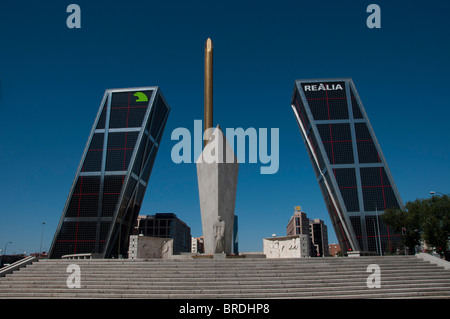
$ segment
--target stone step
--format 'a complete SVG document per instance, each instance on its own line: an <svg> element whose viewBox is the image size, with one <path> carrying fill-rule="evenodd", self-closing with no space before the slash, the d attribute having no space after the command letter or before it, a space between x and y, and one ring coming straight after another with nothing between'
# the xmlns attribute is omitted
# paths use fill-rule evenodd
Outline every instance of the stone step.
<svg viewBox="0 0 450 319"><path fill-rule="evenodd" d="M240 276L215 276L207 277L197 276L183 277L169 276L163 277L137 276L133 277L115 276L95 276L87 274L80 277L84 282L109 282L113 283L120 282L127 282L131 284L167 282L190 283L198 281L204 283L221 281L226 282L231 282L235 281L244 282L252 282L250 281L261 282L273 281L280 282L289 282L293 281L300 282L338 282L343 280L347 281L366 280L370 273L352 273L350 274L343 274L332 276L324 276L321 274L306 276L284 275L266 276L261 276L249 274ZM411 281L420 280L427 280L432 281L441 280L445 282L450 280L450 275L443 272L441 273L434 273L417 275L416 273L404 274L398 273L382 274L381 278L386 281L399 280L407 280ZM40 277L19 276L17 273L17 276L7 276L0 279L0 283L3 284L14 282L19 283L46 283L66 281L69 274L63 275Z"/></svg>
<svg viewBox="0 0 450 319"><path fill-rule="evenodd" d="M215 281L228 281L239 280L244 281L291 280L309 281L314 280L320 280L327 277L327 281L346 280L353 280L361 278L366 278L371 274L364 272L358 273L336 274L329 275L325 273L310 275L288 274L283 273L279 274L249 274L221 275L201 276L201 274L193 275L180 275L168 274L163 276L153 275L140 275L138 274L125 276L102 274L104 275L92 274L81 274L82 280L89 281L112 281L145 282L172 281L185 282L200 280L204 282ZM429 280L450 280L450 275L444 272L422 273L419 275L413 272L400 274L393 272L392 273L382 272L381 276L383 280L392 280L398 278L408 280L412 280L426 278ZM40 282L66 280L70 273L65 274L49 274L45 276L24 276L26 275L8 276L0 279L0 283L9 281Z"/></svg>
<svg viewBox="0 0 450 319"><path fill-rule="evenodd" d="M250 293L294 293L305 294L309 293L322 294L329 294L347 292L360 292L364 293L368 291L377 292L384 292L392 290L399 291L439 291L450 294L448 286L432 287L424 285L418 286L383 286L377 289L370 289L364 285L359 286L337 287L321 287L299 288L266 288L262 289L246 288L233 288L225 289L221 288L211 289L151 289L147 290L143 289L107 289L109 290L95 288L65 289L11 289L5 292L0 293L0 296L12 293L30 293L41 294L45 293L58 294L74 293L81 294L98 294L102 293L115 294L120 294L124 293L133 294L138 294L157 295L170 293L177 294L201 294L205 295L212 294L230 294L238 295Z"/></svg>
<svg viewBox="0 0 450 319"><path fill-rule="evenodd" d="M303 259L243 259L238 261L225 259L195 260L181 260L159 259L137 259L133 260L127 259L80 259L62 260L58 259L42 260L38 261L42 264L68 264L76 262L80 263L91 264L148 264L150 263L163 265L167 265L171 264L176 265L210 265L214 264L219 265L244 264L250 264L254 265L261 264L271 265L296 264L317 264L324 263L347 264L372 262L391 263L398 263L422 262L424 261L417 258L409 259L396 258L388 259L379 258L375 259L343 258L346 261L340 261L339 258L307 258Z"/></svg>
<svg viewBox="0 0 450 319"><path fill-rule="evenodd" d="M420 290L413 290L408 288L392 289L375 289L339 291L278 292L256 291L249 293L176 293L129 293L125 292L115 293L98 293L62 292L28 293L4 293L1 298L65 298L96 298L100 299L105 298L149 298L156 299L160 298L167 299L171 298L194 299L198 298L203 299L218 298L233 299L258 298L256 299L267 298L273 299L278 298L373 298L421 298L424 296L428 296L444 298L450 298L450 293L447 287L441 289L437 288L420 288Z"/></svg>
<svg viewBox="0 0 450 319"><path fill-rule="evenodd" d="M190 267L192 268L184 267L132 267L128 266L128 267L119 266L111 267L89 266L81 264L77 264L82 269L86 271L99 271L136 272L151 272L149 271L158 272L191 272L195 271L210 272L227 272L250 271L276 271L280 272L284 271L289 272L309 272L332 271L353 270L362 269L366 270L370 264L346 266L325 266L303 267L294 266L290 267L227 267L223 268L217 267ZM436 265L421 264L407 265L389 265L377 264L380 268L388 270L389 269L409 269L424 270L429 269L431 270L444 269ZM22 270L25 272L54 271L67 269L67 265L57 265L59 266L47 267L27 267Z"/></svg>
<svg viewBox="0 0 450 319"><path fill-rule="evenodd" d="M111 264L146 264L151 263L165 265L172 264L185 265L209 265L214 264L218 265L245 264L264 264L268 265L273 264L279 265L286 264L310 264L331 263L340 264L371 263L398 263L424 262L413 256L411 258L399 257L388 257L366 258L362 257L358 258L334 258L330 257L322 258L286 259L220 259L185 260L157 259L138 259L134 260L124 259L83 259L61 260L53 259L45 260L41 260L40 263L45 264L67 264L74 263L97 264L97 265L102 264L106 265Z"/></svg>
<svg viewBox="0 0 450 319"><path fill-rule="evenodd" d="M218 281L208 283L190 282L177 283L175 282L150 282L132 283L125 281L120 282L84 281L81 282L81 287L86 288L95 288L100 287L103 289L110 289L119 288L123 289L130 288L143 289L148 288L154 289L159 288L176 289L205 288L218 286L222 288L231 287L274 287L290 287L292 288L325 286L330 287L342 287L356 285L366 285L366 279L360 278L359 280L349 281L302 281L280 282L272 281L268 282L258 281L253 281L249 282L239 281L228 282ZM67 289L66 281L61 281L57 283L48 284L40 282L36 283L16 282L12 282L4 285L2 290L8 290L11 288L62 288ZM384 280L381 282L385 285L422 285L426 284L435 286L448 285L450 281L429 281L417 280L415 281L399 279L393 280Z"/></svg>
<svg viewBox="0 0 450 319"><path fill-rule="evenodd" d="M337 271L341 270L366 269L370 264L352 265L346 266L340 265L302 266L276 267L265 266L257 267L248 267L244 266L236 267L163 267L143 266L139 267L125 266L118 265L113 267L97 266L85 265L81 264L77 264L81 269L96 271L96 270L113 271L115 270L120 271L170 271L217 271L221 272L232 271L262 271L266 270L287 271L315 271L328 270L332 269ZM380 264L375 264L384 269L403 269L407 268L412 269L445 269L442 267L431 264L410 264L402 265ZM41 270L49 271L61 269L67 269L68 265L56 265L49 267L41 267L33 266L22 268L22 271L43 271Z"/></svg>
<svg viewBox="0 0 450 319"><path fill-rule="evenodd" d="M158 278L162 277L169 278L216 278L254 277L258 276L262 278L273 277L299 277L324 276L337 277L357 275L369 276L367 270L341 271L299 272L281 272L269 271L247 272L203 272L138 272L109 272L105 271L91 272L81 269L81 275L85 278L135 278L139 279L144 278ZM419 272L423 275L428 274L440 274L445 277L450 277L448 271L439 269L435 270L421 269L423 270L407 269L385 269L381 268L381 275L386 276L400 274L414 276ZM3 278L12 278L47 279L67 277L68 273L63 269L58 271L35 273L19 273L12 275L7 275Z"/></svg>
<svg viewBox="0 0 450 319"><path fill-rule="evenodd" d="M230 265L302 265L306 265L311 264L315 265L322 264L349 264L384 263L419 263L424 262L417 258L410 259L396 258L387 259L379 258L374 259L344 258L341 259L348 259L340 261L339 258L310 258L306 259L289 260L279 259L269 259L245 260L237 261L224 259L221 263L217 260L208 260L192 261L188 260L178 261L169 260L163 261L161 259L157 260L152 259L148 260L99 260L93 259L85 260L81 259L69 260L41 260L40 263L49 265L54 264L69 264L74 263L100 265L125 265L152 264L164 266L171 265L179 265L184 267L193 266L209 266L214 265L226 267Z"/></svg>
<svg viewBox="0 0 450 319"><path fill-rule="evenodd" d="M125 282L118 283L92 282L88 282L82 281L81 286L82 289L146 289L182 290L197 289L209 289L218 287L221 289L235 289L239 288L258 289L273 288L271 287L282 288L302 288L332 287L343 288L353 286L359 286L367 288L365 279L356 281L344 282L341 281L337 282L298 282L298 281L289 283L273 282L268 283L255 281L251 282L242 282L236 281L227 284L219 281L209 284L202 284L198 283L194 284L188 282L181 284L174 284L174 282L153 283L132 284ZM417 286L440 287L448 287L450 282L446 281L437 283L433 283L421 281L399 280L382 280L382 287L408 287ZM62 289L67 290L66 282L61 282L58 284L49 285L35 284L32 285L24 283L18 285L14 284L10 285L5 285L0 291L3 292L13 289Z"/></svg>
<svg viewBox="0 0 450 319"><path fill-rule="evenodd" d="M177 276L173 274L167 274L167 276L160 276L142 275L130 276L106 275L102 276L89 274L81 274L84 281L97 281L101 280L120 281L137 282L178 281L180 282L185 281L202 280L203 282L220 280L227 281L239 280L244 281L256 280L260 281L273 279L278 281L285 280L325 280L329 281L343 279L352 280L350 279L366 278L369 274L365 272L352 273L334 274L331 276L324 275L323 273L319 274L301 276L297 274L277 274L262 276L255 274L238 274L227 276L223 275L211 276L207 277L200 274L188 276ZM384 280L399 278L404 278L410 280L427 278L429 280L435 279L448 280L450 276L449 272L439 271L438 272L424 273L418 274L414 272L406 273L386 272L381 275ZM35 282L42 282L56 280L65 280L69 274L48 274L45 276L24 276L23 274L9 275L0 279L0 282L14 281Z"/></svg>
<svg viewBox="0 0 450 319"><path fill-rule="evenodd" d="M108 275L113 276L117 275L128 276L139 275L152 276L175 275L179 276L188 275L199 275L204 276L219 275L254 274L268 275L272 274L277 275L283 274L290 275L288 274L304 275L327 274L331 275L335 274L358 273L367 273L367 267L349 268L342 268L336 269L332 268L316 269L291 269L287 270L271 269L245 270L247 269L205 270L198 270L168 269L164 270L142 269L121 270L119 269L87 269L80 266L80 270L83 274L102 275ZM438 272L444 273L449 272L439 267L416 267L412 268L408 267L379 267L383 273L402 272L406 273L423 272L427 273ZM23 270L19 273L25 276L50 276L54 274L59 275L67 274L67 268L63 267L55 269Z"/></svg>
<svg viewBox="0 0 450 319"><path fill-rule="evenodd" d="M94 277L105 278L119 278L123 277L134 278L158 278L162 277L177 278L195 278L199 277L203 278L220 277L218 278L249 277L253 277L257 276L262 277L299 277L324 276L337 277L357 275L362 275L367 276L368 272L364 269L335 271L331 270L312 272L301 272L265 271L239 271L217 272L202 272L198 271L186 272L182 271L172 272L156 272L152 271L138 272L96 271L92 272L81 269L82 276L86 278ZM414 276L420 273L430 275L434 275L439 274L445 277L450 276L449 271L442 269L387 269L381 268L381 274L385 276L400 274ZM69 276L65 269L59 269L58 271L28 272L17 272L7 275L0 280L11 278L44 278L48 279Z"/></svg>
<svg viewBox="0 0 450 319"><path fill-rule="evenodd" d="M95 288L100 287L103 289L113 289L115 288L126 289L130 288L143 289L147 288L152 289L160 288L165 289L184 289L218 287L224 288L231 287L246 287L251 288L264 287L290 287L292 288L325 286L328 287L342 287L356 285L361 285L366 286L366 282L367 278L358 278L360 279L349 281L336 280L334 281L315 281L317 280L302 281L294 280L281 282L272 280L267 282L258 280L250 281L232 281L226 282L222 281L202 282L195 281L179 283L175 281L145 282L139 282L135 283L127 281L106 282L104 281L90 281L82 280L81 287L86 288ZM7 283L1 288L8 291L11 288L67 288L65 279L60 281L50 284L43 282L28 283L26 282L15 282ZM422 285L426 284L434 286L448 285L450 282L449 280L407 280L399 278L393 280L389 280L382 278L383 285Z"/></svg>
<svg viewBox="0 0 450 319"><path fill-rule="evenodd" d="M337 263L341 264L346 263L356 263L379 262L391 263L400 262L423 262L424 260L415 256L409 257L383 257L367 258L363 257L357 258L338 258L328 257L306 258L296 258L290 259L282 258L260 259L249 259L245 258L241 259L186 259L179 260L175 259L70 259L66 260L58 259L48 259L40 260L41 263L66 263L79 262L101 264L116 264L120 263L125 264L153 263L158 264L307 264L330 263Z"/></svg>
<svg viewBox="0 0 450 319"><path fill-rule="evenodd" d="M72 263L88 269L94 269L98 268L107 269L156 269L188 269L186 270L195 269L217 269L221 270L232 269L246 269L250 270L255 269L306 269L343 268L366 267L372 263L358 263L346 264L340 263L332 264L334 263L289 264L264 264L262 263L257 265L251 264L219 264L215 263L209 264L190 265L176 264L158 264L153 262L134 264L136 263L116 263L118 264L111 263L105 264L81 263L74 262L70 263L56 263L52 264L48 263L34 263L22 269L48 269L65 268ZM382 267L438 267L437 265L426 262L413 262L409 263L374 263Z"/></svg>
<svg viewBox="0 0 450 319"><path fill-rule="evenodd" d="M79 293L99 293L104 292L115 293L119 293L125 290L129 293L166 293L169 291L180 291L184 293L195 292L207 293L211 292L230 293L240 293L263 289L267 292L271 291L275 292L279 290L288 291L307 291L311 290L318 291L353 290L368 289L367 285L365 283L352 283L337 285L299 285L294 284L274 285L237 285L229 286L217 285L213 287L209 286L167 286L137 286L131 285L115 286L109 285L98 286L82 285L79 289ZM440 289L445 287L450 288L450 282L445 283L433 284L428 282L416 283L403 282L401 283L387 283L383 282L382 289L425 288L433 288ZM59 292L63 293L68 291L67 286L60 285L59 287L20 287L16 286L0 291L0 297L3 293L20 292Z"/></svg>
<svg viewBox="0 0 450 319"><path fill-rule="evenodd" d="M179 263L175 264L161 264L152 262L144 263L116 263L118 264L111 263L103 264L74 262L70 263L45 263L38 266L48 268L66 267L71 264L75 264L89 268L105 268L109 269L118 267L123 268L144 268L163 269L167 268L174 269L180 268L187 269L207 269L212 268L216 269L239 268L255 269L262 268L272 268L287 269L291 268L306 269L316 268L337 267L343 268L344 267L359 267L371 264L377 264L381 266L402 267L408 266L413 267L423 265L433 266L433 264L426 262L419 262L397 262L393 263L379 262L351 263L352 264L338 263L311 263L307 264L303 263L281 264L266 264L262 263L256 264L245 263L235 264L219 264L215 263L207 264L188 264L184 265ZM24 268L32 268L37 268L36 263L35 263Z"/></svg>

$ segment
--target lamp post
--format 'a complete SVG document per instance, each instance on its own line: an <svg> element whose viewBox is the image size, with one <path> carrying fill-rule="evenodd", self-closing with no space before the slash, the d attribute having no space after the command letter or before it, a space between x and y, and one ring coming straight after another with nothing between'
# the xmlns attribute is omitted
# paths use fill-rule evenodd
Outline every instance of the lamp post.
<svg viewBox="0 0 450 319"><path fill-rule="evenodd" d="M9 244L13 242L7 242L5 245L3 253L3 255L6 255L6 251L8 243Z"/></svg>
<svg viewBox="0 0 450 319"><path fill-rule="evenodd" d="M378 237L380 252L380 256L384 255L382 253L382 251L381 238L379 222L378 213L377 204L376 207L376 220L378 231Z"/></svg>
<svg viewBox="0 0 450 319"><path fill-rule="evenodd" d="M42 222L42 226L41 239L40 244L39 255L39 259L42 255L42 244L43 238L44 228L45 222Z"/></svg>

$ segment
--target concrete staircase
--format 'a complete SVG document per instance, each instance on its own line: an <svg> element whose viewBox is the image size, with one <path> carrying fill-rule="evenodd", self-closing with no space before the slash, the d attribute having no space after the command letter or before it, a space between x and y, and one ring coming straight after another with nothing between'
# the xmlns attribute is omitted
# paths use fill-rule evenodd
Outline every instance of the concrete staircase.
<svg viewBox="0 0 450 319"><path fill-rule="evenodd" d="M383 257L283 259L240 258L214 259L160 260L94 260L42 260L31 264L0 279L0 299L9 298L181 298L189 299L198 298L381 298L450 298L450 271L415 256L387 256ZM367 288L367 279L372 273L366 271L369 264L377 264L381 271L381 288ZM70 264L77 264L80 268L80 288L67 288L67 280L71 273L66 270Z"/></svg>

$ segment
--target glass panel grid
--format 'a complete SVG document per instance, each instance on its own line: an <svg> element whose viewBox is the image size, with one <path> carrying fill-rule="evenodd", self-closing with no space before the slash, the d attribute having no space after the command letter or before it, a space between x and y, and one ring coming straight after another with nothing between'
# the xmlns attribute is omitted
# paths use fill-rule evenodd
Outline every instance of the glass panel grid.
<svg viewBox="0 0 450 319"><path fill-rule="evenodd" d="M343 124L318 124L317 128L321 137L321 139L331 164L350 164L354 163L353 148L350 128L350 124L345 123Z"/></svg>

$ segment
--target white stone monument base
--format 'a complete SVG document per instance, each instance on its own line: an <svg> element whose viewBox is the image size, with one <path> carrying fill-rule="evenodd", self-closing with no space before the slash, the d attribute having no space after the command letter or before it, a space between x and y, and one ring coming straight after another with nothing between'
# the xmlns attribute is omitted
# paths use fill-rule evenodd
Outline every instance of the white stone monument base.
<svg viewBox="0 0 450 319"><path fill-rule="evenodd" d="M216 259L226 259L226 254L224 253L214 253L213 258Z"/></svg>
<svg viewBox="0 0 450 319"><path fill-rule="evenodd" d="M263 251L267 258L301 258L310 257L310 252L307 235L298 235L294 236L277 237L265 238L263 240Z"/></svg>
<svg viewBox="0 0 450 319"><path fill-rule="evenodd" d="M128 259L140 259L159 258L166 259L170 258L173 254L173 239L169 238L160 238L143 236L133 235L130 238L130 242L128 254Z"/></svg>

